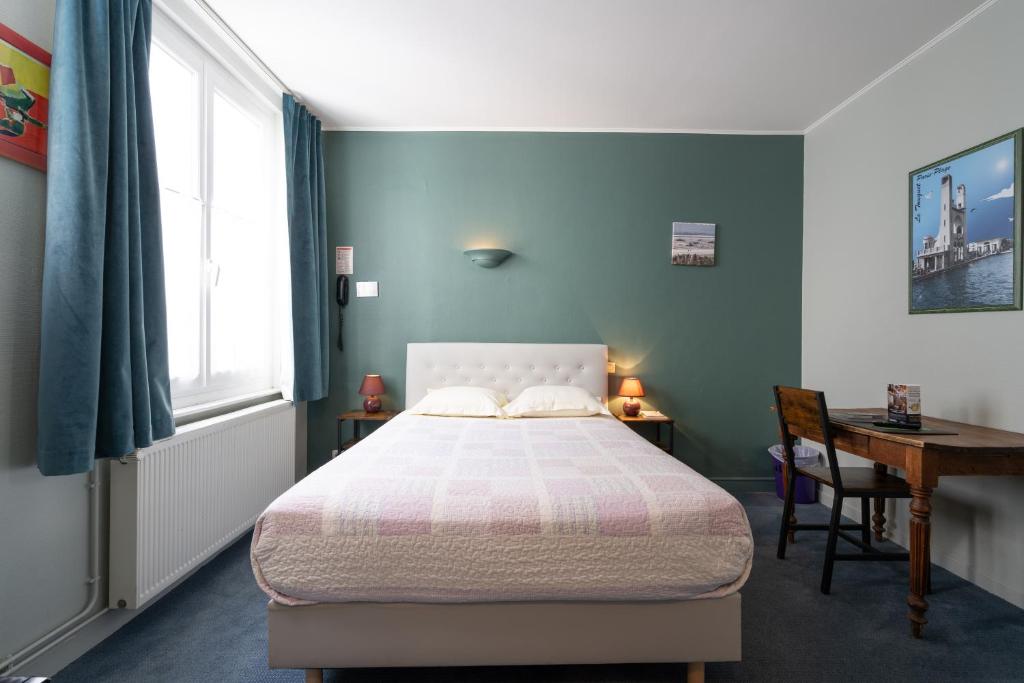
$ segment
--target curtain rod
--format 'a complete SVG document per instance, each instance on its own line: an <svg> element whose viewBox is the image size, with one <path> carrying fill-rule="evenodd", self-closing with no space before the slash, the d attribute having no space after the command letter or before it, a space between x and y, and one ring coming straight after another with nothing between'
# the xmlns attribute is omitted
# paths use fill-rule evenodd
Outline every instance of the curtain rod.
<svg viewBox="0 0 1024 683"><path fill-rule="evenodd" d="M284 92L295 97L295 95L241 38L205 0L194 0L195 4L207 14L213 22L217 24L257 66L263 72Z"/></svg>

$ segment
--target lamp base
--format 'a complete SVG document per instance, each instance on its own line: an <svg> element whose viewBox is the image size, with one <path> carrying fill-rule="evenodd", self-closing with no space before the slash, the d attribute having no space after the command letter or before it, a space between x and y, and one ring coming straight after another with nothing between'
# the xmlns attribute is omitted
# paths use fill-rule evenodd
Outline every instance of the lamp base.
<svg viewBox="0 0 1024 683"><path fill-rule="evenodd" d="M629 417L634 417L638 416L641 408L641 405L639 401L631 400L627 400L622 404L623 414Z"/></svg>
<svg viewBox="0 0 1024 683"><path fill-rule="evenodd" d="M373 396L368 396L363 403L363 408L366 413L376 413L380 411L382 406L382 403L379 397Z"/></svg>

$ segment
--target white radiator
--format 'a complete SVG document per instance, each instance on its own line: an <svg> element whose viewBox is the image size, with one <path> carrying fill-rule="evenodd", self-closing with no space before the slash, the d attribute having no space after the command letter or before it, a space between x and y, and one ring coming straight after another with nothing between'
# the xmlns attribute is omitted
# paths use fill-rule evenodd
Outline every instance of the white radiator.
<svg viewBox="0 0 1024 683"><path fill-rule="evenodd" d="M139 608L248 530L268 504L294 483L295 433L295 409L288 401L276 401L182 427L175 436L138 452L137 456L111 463L109 607Z"/></svg>

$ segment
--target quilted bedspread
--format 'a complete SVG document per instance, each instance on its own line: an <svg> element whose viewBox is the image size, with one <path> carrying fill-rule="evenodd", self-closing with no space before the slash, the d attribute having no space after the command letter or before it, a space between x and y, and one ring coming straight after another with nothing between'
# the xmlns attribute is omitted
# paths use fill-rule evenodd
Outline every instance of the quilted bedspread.
<svg viewBox="0 0 1024 683"><path fill-rule="evenodd" d="M612 417L523 419L457 418L402 415L307 477L273 502L256 522L251 552L253 570L261 588L277 602L290 605L318 602L478 602L554 600L649 600L717 597L736 591L748 576L752 553L752 536L742 505L724 490L657 448Z"/></svg>

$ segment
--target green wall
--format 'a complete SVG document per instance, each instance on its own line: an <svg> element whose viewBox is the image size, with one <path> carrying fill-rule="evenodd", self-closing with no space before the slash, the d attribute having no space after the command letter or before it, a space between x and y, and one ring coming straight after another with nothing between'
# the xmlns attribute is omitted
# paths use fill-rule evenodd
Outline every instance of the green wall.
<svg viewBox="0 0 1024 683"><path fill-rule="evenodd" d="M335 443L334 414L360 406L357 385L365 372L381 372L388 388L384 407L404 406L405 344L412 341L598 342L607 344L620 375L638 374L648 393L646 403L676 417L676 456L710 477L768 477L765 449L775 438L770 389L772 383L799 383L803 154L802 137L661 134L332 132L325 139L329 246L354 245L355 261L351 302L345 310L345 352L332 352L330 397L309 405L309 456L312 467L323 463ZM671 222L682 220L718 223L718 265L708 268L669 265ZM474 266L461 252L474 246L503 246L516 255L491 271ZM378 280L380 298L354 298L354 280Z"/></svg>

